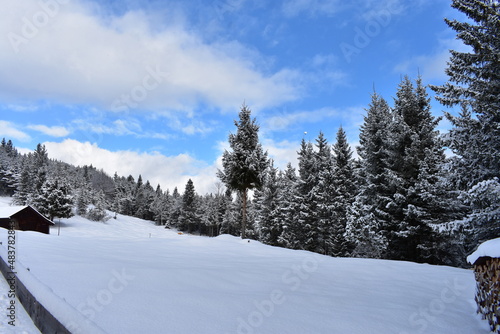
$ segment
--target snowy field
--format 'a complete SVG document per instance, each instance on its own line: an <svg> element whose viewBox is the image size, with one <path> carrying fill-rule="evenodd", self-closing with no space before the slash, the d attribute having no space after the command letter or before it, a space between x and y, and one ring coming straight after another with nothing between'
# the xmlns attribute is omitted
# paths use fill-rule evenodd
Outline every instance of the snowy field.
<svg viewBox="0 0 500 334"><path fill-rule="evenodd" d="M282 249L223 235L216 238L182 235L136 218L119 216L104 223L92 222L80 217L62 220L59 237L58 226L53 227L50 236L34 232L17 232L16 241L19 274L35 295L51 309L63 323L71 325L74 333L96 332L98 326L106 333L246 333L298 333L358 334L376 333L387 334L434 333L474 334L489 333L487 323L475 314L476 306L474 300L475 283L472 271L448 267L380 260L332 258L308 252ZM8 230L0 229L0 255L4 256ZM1 328L5 327L7 315L1 317ZM0 200L0 205L8 205L5 198Z"/></svg>

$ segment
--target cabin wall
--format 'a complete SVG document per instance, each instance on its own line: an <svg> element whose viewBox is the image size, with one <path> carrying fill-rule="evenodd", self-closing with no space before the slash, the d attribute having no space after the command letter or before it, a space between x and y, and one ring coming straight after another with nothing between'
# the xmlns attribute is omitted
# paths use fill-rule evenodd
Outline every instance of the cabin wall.
<svg viewBox="0 0 500 334"><path fill-rule="evenodd" d="M1 228L10 229L10 219L8 218L0 218L0 226Z"/></svg>
<svg viewBox="0 0 500 334"><path fill-rule="evenodd" d="M49 234L50 230L50 226L48 222L34 212L28 209L24 209L11 217L14 224L14 229L24 231L35 231L47 234ZM0 218L0 228L11 229L11 224L9 218Z"/></svg>

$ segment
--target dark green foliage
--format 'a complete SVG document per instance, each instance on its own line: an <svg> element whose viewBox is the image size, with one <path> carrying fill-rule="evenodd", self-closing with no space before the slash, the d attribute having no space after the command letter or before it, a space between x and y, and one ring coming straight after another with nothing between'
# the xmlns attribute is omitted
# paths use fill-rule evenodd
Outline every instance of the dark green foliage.
<svg viewBox="0 0 500 334"><path fill-rule="evenodd" d="M330 236L329 241L329 251L326 253L334 256L348 256L351 246L345 236L347 223L348 209L353 203L355 199L356 191L354 165L354 161L352 157L352 151L348 143L346 134L342 127L337 132L336 142L333 147L333 174L331 187L332 191L328 194L332 212L332 222L329 232Z"/></svg>
<svg viewBox="0 0 500 334"><path fill-rule="evenodd" d="M182 196L182 204L180 214L178 220L178 229L182 231L186 231L191 234L195 229L199 228L200 218L197 211L197 206L199 205L193 182L190 178L185 186L185 190Z"/></svg>
<svg viewBox="0 0 500 334"><path fill-rule="evenodd" d="M388 206L392 193L392 187L389 181L391 179L389 165L389 142L388 133L392 120L390 109L386 101L376 93L374 93L362 126L360 130L360 145L357 150L361 159L359 163L359 172L362 176L360 180L359 188L353 204L348 209L346 228L346 239L350 243L351 255L359 257L370 257L381 258L387 249L388 227L391 220Z"/></svg>
<svg viewBox="0 0 500 334"><path fill-rule="evenodd" d="M446 136L447 144L456 155L450 162L450 184L464 200L462 209L456 211L461 215L454 224L449 225L449 233L454 239L454 243L462 245L467 253L472 251L480 242L499 236L500 225L499 221L500 201L496 200L488 204L484 203L478 206L474 199L480 191L482 199L493 198L498 195L497 188L500 172L500 4L497 0L452 0L452 7L467 15L469 20L462 22L455 20L446 20L447 24L457 33L457 38L472 49L466 53L452 50L446 73L450 80L442 86L431 86L440 95L436 98L446 106L460 105L461 111L458 116L446 113L453 127Z"/></svg>
<svg viewBox="0 0 500 334"><path fill-rule="evenodd" d="M59 182L56 180L47 180L42 186L38 193L32 197L32 204L38 211L46 216L51 220L55 218L68 218L72 216L73 198L67 185Z"/></svg>
<svg viewBox="0 0 500 334"><path fill-rule="evenodd" d="M222 158L223 171L219 170L217 174L223 183L231 190L240 192L242 203L242 221L241 236L245 239L246 225L247 189L261 188L264 182L263 177L264 172L268 165L267 153L264 153L258 137L258 133L259 127L256 123L255 119L251 119L251 111L244 104L239 114L239 121L234 121L237 128L237 134L229 134L229 143L232 151L225 151Z"/></svg>

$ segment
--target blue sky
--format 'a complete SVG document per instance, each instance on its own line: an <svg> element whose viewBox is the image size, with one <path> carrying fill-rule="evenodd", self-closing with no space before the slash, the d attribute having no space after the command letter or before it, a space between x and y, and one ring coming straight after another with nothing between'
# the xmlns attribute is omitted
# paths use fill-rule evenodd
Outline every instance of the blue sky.
<svg viewBox="0 0 500 334"><path fill-rule="evenodd" d="M302 137L313 141L321 130L332 144L339 126L344 128L353 147L357 144L360 125L374 89L391 103L403 75L415 78L420 73L425 84L440 84L446 81L445 69L450 49L461 50L463 46L442 18L464 18L450 6L450 0L354 0L290 0L276 1L254 0L129 0L125 1L57 0L6 0L0 15L0 130L0 137L6 137L25 152L33 150L37 143L45 143L50 157L78 165L91 164L112 174L142 176L165 189L177 186L182 191L188 179L192 178L198 193L215 191L216 171L229 134L235 131L234 121L242 104L247 103L261 127L260 137L265 149L281 168L291 161L296 166L296 152ZM433 113L440 117L444 108L433 99Z"/></svg>

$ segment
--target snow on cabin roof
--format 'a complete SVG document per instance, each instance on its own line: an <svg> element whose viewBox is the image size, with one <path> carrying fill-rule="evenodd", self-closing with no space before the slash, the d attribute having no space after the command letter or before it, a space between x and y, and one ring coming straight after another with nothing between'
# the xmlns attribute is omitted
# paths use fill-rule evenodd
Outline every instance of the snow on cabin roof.
<svg viewBox="0 0 500 334"><path fill-rule="evenodd" d="M0 218L9 218L16 214L17 213L27 208L29 208L35 212L49 223L53 225L54 225L54 223L46 217L31 206L27 205L29 206L12 206L0 207Z"/></svg>
<svg viewBox="0 0 500 334"><path fill-rule="evenodd" d="M472 264L473 264L481 257L483 257L500 258L500 238L496 238L485 242L479 245L478 249L467 257L467 261Z"/></svg>
<svg viewBox="0 0 500 334"><path fill-rule="evenodd" d="M4 207L0 207L0 218L10 218L11 216L24 209L28 207L26 206L8 206Z"/></svg>

